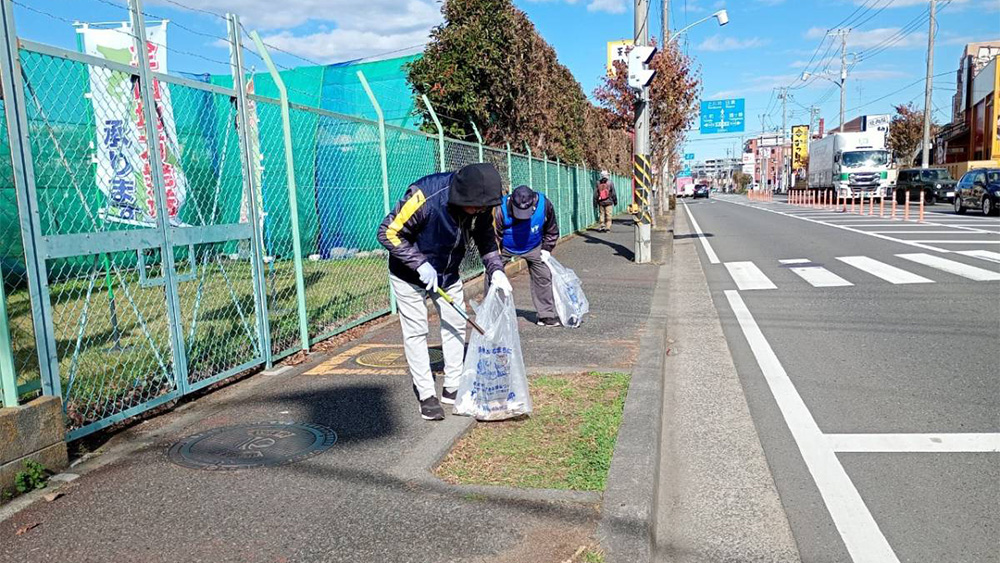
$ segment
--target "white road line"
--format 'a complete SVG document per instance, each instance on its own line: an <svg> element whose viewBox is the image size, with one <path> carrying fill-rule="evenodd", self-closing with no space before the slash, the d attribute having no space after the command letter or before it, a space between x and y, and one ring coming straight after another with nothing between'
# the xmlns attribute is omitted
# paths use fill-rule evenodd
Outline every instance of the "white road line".
<svg viewBox="0 0 1000 563"><path fill-rule="evenodd" d="M724 264L737 286L741 290L757 290L776 289L776 287L771 281L753 262L747 261L740 262L727 262Z"/></svg>
<svg viewBox="0 0 1000 563"><path fill-rule="evenodd" d="M793 272L814 287L842 287L853 286L853 284L843 278L821 266L815 265L807 266L793 266L788 268ZM790 262L780 261L783 263L795 264L800 262Z"/></svg>
<svg viewBox="0 0 1000 563"><path fill-rule="evenodd" d="M917 240L912 242L924 244L1000 244L1000 239L996 240Z"/></svg>
<svg viewBox="0 0 1000 563"><path fill-rule="evenodd" d="M940 434L825 434L828 444L836 452L869 453L981 453L1000 452L1000 433L944 433Z"/></svg>
<svg viewBox="0 0 1000 563"><path fill-rule="evenodd" d="M898 559L836 455L830 446L738 292L726 289L725 294L762 373L819 491L850 555L855 563L898 563Z"/></svg>
<svg viewBox="0 0 1000 563"><path fill-rule="evenodd" d="M684 203L684 208L690 221L692 227L695 231L702 244L704 250L711 264L717 264L721 262L712 248L696 220L690 210L687 203Z"/></svg>
<svg viewBox="0 0 1000 563"><path fill-rule="evenodd" d="M794 264L811 263L811 260L803 258L801 259L780 259L778 263L785 264Z"/></svg>
<svg viewBox="0 0 1000 563"><path fill-rule="evenodd" d="M996 272L973 266L936 256L924 253L913 253L911 254L898 254L895 256L908 260L950 273L976 281L995 281L1000 280L1000 272Z"/></svg>
<svg viewBox="0 0 1000 563"><path fill-rule="evenodd" d="M894 234L949 234L959 236L965 235L968 233L957 232L949 230L950 231L939 231L917 230L913 230L909 231L905 230L894 230L890 231L866 231L871 233Z"/></svg>
<svg viewBox="0 0 1000 563"><path fill-rule="evenodd" d="M1000 253L984 250L967 250L965 251L956 251L956 253L993 262L1000 263Z"/></svg>
<svg viewBox="0 0 1000 563"><path fill-rule="evenodd" d="M735 201L725 200L720 200L730 204L759 209L768 212L792 218L847 231L865 235L922 249L943 253L950 253L951 251L944 249L894 238L886 235L876 234L853 228L849 226L830 223L816 220L806 217L802 217L792 214L776 210L761 208Z"/></svg>
<svg viewBox="0 0 1000 563"><path fill-rule="evenodd" d="M934 283L934 281L879 261L873 259L866 256L848 256L844 257L837 257L836 259L870 274L880 278L893 284L901 284Z"/></svg>

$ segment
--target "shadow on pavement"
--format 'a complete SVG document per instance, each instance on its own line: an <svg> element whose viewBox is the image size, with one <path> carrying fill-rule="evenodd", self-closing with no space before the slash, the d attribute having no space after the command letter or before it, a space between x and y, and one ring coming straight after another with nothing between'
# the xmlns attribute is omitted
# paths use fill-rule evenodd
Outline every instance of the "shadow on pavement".
<svg viewBox="0 0 1000 563"><path fill-rule="evenodd" d="M624 245L589 234L586 232L580 232L579 236L584 239L587 244L603 244L615 250L615 255L625 258L629 261L634 261L634 251Z"/></svg>

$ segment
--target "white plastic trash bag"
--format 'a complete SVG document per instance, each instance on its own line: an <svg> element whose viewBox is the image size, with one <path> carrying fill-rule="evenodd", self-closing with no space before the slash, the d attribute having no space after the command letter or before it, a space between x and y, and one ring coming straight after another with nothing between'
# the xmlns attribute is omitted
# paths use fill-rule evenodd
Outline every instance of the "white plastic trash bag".
<svg viewBox="0 0 1000 563"><path fill-rule="evenodd" d="M485 335L473 330L465 360L462 377L454 407L454 414L472 416L479 420L500 420L530 413L532 409L518 331L516 312L512 296L500 290L494 285L489 290L485 299L476 312L476 322L484 329Z"/></svg>
<svg viewBox="0 0 1000 563"><path fill-rule="evenodd" d="M579 327L585 314L589 312L589 303L582 288L582 283L573 270L562 265L551 255L545 260L552 274L552 281L554 304L562 326L574 328Z"/></svg>

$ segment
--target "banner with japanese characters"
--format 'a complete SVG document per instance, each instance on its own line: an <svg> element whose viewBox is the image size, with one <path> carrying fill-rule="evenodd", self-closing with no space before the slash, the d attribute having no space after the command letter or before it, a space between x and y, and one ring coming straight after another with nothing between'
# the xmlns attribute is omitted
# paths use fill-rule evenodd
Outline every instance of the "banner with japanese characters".
<svg viewBox="0 0 1000 563"><path fill-rule="evenodd" d="M186 200L187 181L180 167L180 157L169 89L166 84L153 80L157 140L147 144L145 116L138 81L132 76L97 66L89 65L90 93L96 125L96 182L106 202L99 212L104 221L148 226L155 223L157 215L148 147L159 147L166 194L166 205L170 222L175 225L180 223L178 215ZM85 53L108 61L137 66L139 58L135 52L131 25L124 24L111 28L95 28L84 26L79 28ZM166 25L165 21L145 28L151 71L167 74Z"/></svg>

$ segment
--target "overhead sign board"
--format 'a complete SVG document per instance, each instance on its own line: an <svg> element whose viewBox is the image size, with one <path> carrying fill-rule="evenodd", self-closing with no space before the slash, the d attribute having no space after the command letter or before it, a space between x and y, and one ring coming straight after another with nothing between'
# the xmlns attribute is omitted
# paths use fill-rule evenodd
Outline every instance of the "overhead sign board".
<svg viewBox="0 0 1000 563"><path fill-rule="evenodd" d="M776 136L771 136L769 137L761 137L759 140L758 145L762 147L775 146L780 145L780 137Z"/></svg>
<svg viewBox="0 0 1000 563"><path fill-rule="evenodd" d="M741 132L745 131L745 119L744 114L745 102L743 98L734 99L701 101L700 109L700 133L707 134Z"/></svg>
<svg viewBox="0 0 1000 563"><path fill-rule="evenodd" d="M677 177L691 177L692 173L691 169L689 165L685 164L682 170L678 173Z"/></svg>
<svg viewBox="0 0 1000 563"><path fill-rule="evenodd" d="M685 153L684 156L684 160L689 161L694 160L695 158L695 154L693 153Z"/></svg>
<svg viewBox="0 0 1000 563"><path fill-rule="evenodd" d="M614 75L614 62L620 62L627 65L628 61L628 52L634 42L630 39L625 40L611 41L607 42L607 61L606 65L608 75Z"/></svg>

